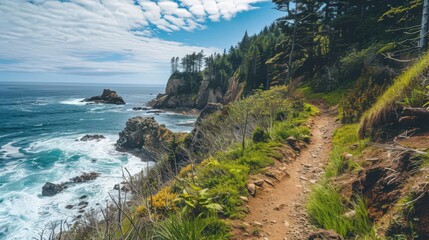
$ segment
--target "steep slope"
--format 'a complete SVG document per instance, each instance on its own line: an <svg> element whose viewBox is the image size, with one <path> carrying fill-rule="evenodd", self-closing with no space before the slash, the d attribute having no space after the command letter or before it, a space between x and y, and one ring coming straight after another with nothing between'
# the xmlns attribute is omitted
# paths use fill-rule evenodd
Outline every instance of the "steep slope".
<svg viewBox="0 0 429 240"><path fill-rule="evenodd" d="M427 239L429 235L427 212L429 176L427 169L429 158L429 138L427 114L429 113L427 108L429 100L428 83L429 55L427 54L403 72L376 102L364 115L360 124L344 125L335 132L333 142L333 150L330 155L329 162L322 180L312 189L307 207L310 217L317 226L327 229L333 229L346 239Z"/></svg>

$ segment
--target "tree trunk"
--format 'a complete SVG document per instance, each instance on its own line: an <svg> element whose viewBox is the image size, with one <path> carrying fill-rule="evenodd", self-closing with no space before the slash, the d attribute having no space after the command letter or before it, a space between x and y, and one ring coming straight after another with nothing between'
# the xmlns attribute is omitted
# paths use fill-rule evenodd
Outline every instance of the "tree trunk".
<svg viewBox="0 0 429 240"><path fill-rule="evenodd" d="M424 0L423 9L422 19L421 26L420 37L419 46L422 51L426 51L428 47L428 29L429 11L429 0Z"/></svg>
<svg viewBox="0 0 429 240"><path fill-rule="evenodd" d="M287 76L286 83L289 83L291 81L292 75L292 59L294 51L295 45L296 27L296 22L294 22L293 32L292 39L292 43L291 50L289 55L288 64L288 71Z"/></svg>

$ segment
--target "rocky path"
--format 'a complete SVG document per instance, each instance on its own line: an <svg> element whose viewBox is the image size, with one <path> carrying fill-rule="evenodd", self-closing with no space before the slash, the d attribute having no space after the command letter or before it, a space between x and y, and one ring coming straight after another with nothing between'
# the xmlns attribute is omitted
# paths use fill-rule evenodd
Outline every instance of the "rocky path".
<svg viewBox="0 0 429 240"><path fill-rule="evenodd" d="M289 163L278 162L272 167L288 173L277 181L268 181L274 185L266 184L257 189L256 196L249 198L248 205L249 212L245 218L234 224L234 239L251 239L298 240L307 239L307 235L316 228L309 221L305 208L306 200L310 191L311 185L317 182L322 173L327 162L331 147L332 135L337 125L335 121L335 115L325 111L308 122L312 133L311 142L307 147L303 149L298 157L293 161Z"/></svg>

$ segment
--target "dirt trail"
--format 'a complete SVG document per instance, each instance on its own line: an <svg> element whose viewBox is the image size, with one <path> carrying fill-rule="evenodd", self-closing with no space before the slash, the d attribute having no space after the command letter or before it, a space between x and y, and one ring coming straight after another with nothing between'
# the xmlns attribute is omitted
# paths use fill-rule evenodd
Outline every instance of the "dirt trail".
<svg viewBox="0 0 429 240"><path fill-rule="evenodd" d="M300 240L305 239L309 232L315 229L309 221L305 208L306 200L310 191L311 185L315 183L321 175L326 164L331 149L332 137L333 132L337 126L334 114L330 114L326 110L322 110L321 114L312 118L309 122L312 134L311 141L306 148L302 149L300 155L292 162L288 164L277 162L274 168L281 169L285 169L290 176L286 177L274 182L274 188L268 184L264 184L261 188L257 189L256 197L250 197L248 202L249 212L244 219L235 224L234 233L234 239L245 239Z"/></svg>

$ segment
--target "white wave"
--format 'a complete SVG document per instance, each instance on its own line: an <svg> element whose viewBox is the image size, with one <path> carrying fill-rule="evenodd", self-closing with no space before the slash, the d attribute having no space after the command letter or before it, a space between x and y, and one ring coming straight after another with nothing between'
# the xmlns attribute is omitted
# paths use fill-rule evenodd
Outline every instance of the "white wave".
<svg viewBox="0 0 429 240"><path fill-rule="evenodd" d="M0 149L0 154L5 158L20 158L24 156L20 151L21 148L13 146L17 141L13 141L3 145Z"/></svg>
<svg viewBox="0 0 429 240"><path fill-rule="evenodd" d="M73 98L75 99L70 99L62 101L60 101L60 104L73 105L85 105L88 103L82 102L84 99L85 98Z"/></svg>
<svg viewBox="0 0 429 240"><path fill-rule="evenodd" d="M98 113L96 114L105 113L111 113L126 112L126 109L124 109L121 107L119 107L111 105L105 105L103 106L95 107L90 109L90 112L93 113Z"/></svg>
<svg viewBox="0 0 429 240"><path fill-rule="evenodd" d="M133 176L153 164L144 162L138 158L125 153L117 152L114 145L118 135L105 134L106 139L98 141L75 141L81 138L82 133L41 140L33 143L24 150L29 154L34 154L61 149L62 154L55 163L54 167L46 169L41 169L36 172L21 168L7 169L12 178L5 184L17 185L16 190L12 192L0 191L0 197L3 201L0 210L0 233L6 226L8 230L7 237L11 239L30 239L38 234L41 230L52 222L68 219L70 223L78 214L78 208L66 209L65 206L70 205L76 206L80 201L90 202L86 210L95 209L100 209L100 205L104 207L109 198L109 193L116 197L117 191L113 190L113 186L123 181L123 173L122 168L127 168ZM41 196L42 187L46 181L57 183L68 181L72 177L78 176L84 172L98 172L102 174L94 181L72 185L62 192L52 197L45 197ZM19 183L30 181L29 178L36 179L26 186ZM84 195L88 195L86 199L79 199ZM79 156L77 159L72 156Z"/></svg>
<svg viewBox="0 0 429 240"><path fill-rule="evenodd" d="M186 120L180 121L177 123L176 124L176 125L183 126L190 126L194 125L195 121L194 119L190 120Z"/></svg>
<svg viewBox="0 0 429 240"><path fill-rule="evenodd" d="M104 118L99 118L89 119L91 118L88 119L84 118L80 118L79 121L102 121L106 119Z"/></svg>
<svg viewBox="0 0 429 240"><path fill-rule="evenodd" d="M0 138L2 138L10 136L18 135L24 132L22 131L18 131L20 132L9 133L11 134L0 135Z"/></svg>

